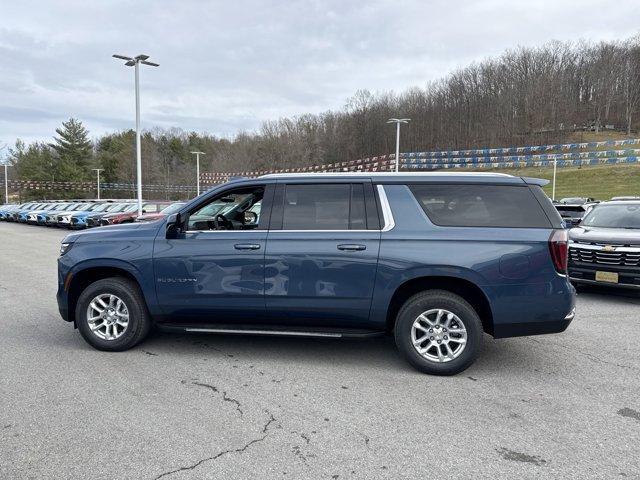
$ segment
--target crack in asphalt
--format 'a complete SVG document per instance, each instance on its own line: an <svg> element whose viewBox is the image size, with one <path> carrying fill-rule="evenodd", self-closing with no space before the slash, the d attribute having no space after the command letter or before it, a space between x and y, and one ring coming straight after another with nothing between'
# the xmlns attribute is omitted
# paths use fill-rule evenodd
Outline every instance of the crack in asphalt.
<svg viewBox="0 0 640 480"><path fill-rule="evenodd" d="M268 413L270 417L269 419L264 426L261 433L266 434L268 429L271 424L272 423L276 421L276 420L272 413L271 413L266 410L265 409L265 413Z"/></svg>
<svg viewBox="0 0 640 480"><path fill-rule="evenodd" d="M227 391L222 391L222 397L223 401L232 403L236 405L236 409L243 417L243 412L241 408L241 403L236 399L228 396ZM217 393L219 392L218 388L213 385L208 384L194 381L192 384L198 386L209 389Z"/></svg>
<svg viewBox="0 0 640 480"><path fill-rule="evenodd" d="M262 428L263 435L260 437L252 439L241 447L233 449L224 450L212 456L201 459L190 465L162 473L153 479L157 480L179 472L192 470L207 462L216 460L226 455L233 454L241 454L247 450L250 447L265 440L268 435L268 427L275 421L275 417L269 412L269 419Z"/></svg>
<svg viewBox="0 0 640 480"><path fill-rule="evenodd" d="M243 416L243 411L242 411L240 402L236 399L228 396L226 391L223 391L223 401L233 403L236 405L236 410L241 414L239 415Z"/></svg>

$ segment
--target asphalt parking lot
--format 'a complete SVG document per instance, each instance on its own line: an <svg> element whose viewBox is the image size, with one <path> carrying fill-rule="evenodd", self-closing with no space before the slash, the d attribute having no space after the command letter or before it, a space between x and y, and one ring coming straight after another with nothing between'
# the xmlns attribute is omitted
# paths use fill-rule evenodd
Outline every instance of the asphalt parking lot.
<svg viewBox="0 0 640 480"><path fill-rule="evenodd" d="M120 354L95 351L58 314L55 299L57 253L65 231L0 222L0 478L250 479L255 478L311 479L406 478L640 478L640 294L591 290L579 295L576 318L565 334L494 341L487 336L480 360L463 374L448 378L429 377L412 370L398 355L391 338L340 340L156 334L135 349Z"/></svg>

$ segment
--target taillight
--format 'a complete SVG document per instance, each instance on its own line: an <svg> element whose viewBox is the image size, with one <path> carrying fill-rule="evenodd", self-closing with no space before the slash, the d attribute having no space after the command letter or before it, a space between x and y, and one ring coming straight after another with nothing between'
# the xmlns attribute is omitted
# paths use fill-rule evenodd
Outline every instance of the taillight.
<svg viewBox="0 0 640 480"><path fill-rule="evenodd" d="M551 234L548 242L550 252L555 268L559 273L566 274L568 261L568 230L564 229L556 229Z"/></svg>

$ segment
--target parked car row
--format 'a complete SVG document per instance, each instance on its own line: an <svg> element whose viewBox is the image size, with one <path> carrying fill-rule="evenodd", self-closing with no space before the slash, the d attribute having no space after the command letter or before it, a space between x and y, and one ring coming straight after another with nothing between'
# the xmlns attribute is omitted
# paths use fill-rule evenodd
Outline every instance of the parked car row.
<svg viewBox="0 0 640 480"><path fill-rule="evenodd" d="M79 229L116 224L129 223L136 221L146 221L157 220L179 209L183 202L147 201L143 203L143 215L138 216L138 207L137 202L130 200L82 200L80 201L64 201L30 202L19 204L11 204L0 207L0 220L46 226L53 226L74 229Z"/></svg>

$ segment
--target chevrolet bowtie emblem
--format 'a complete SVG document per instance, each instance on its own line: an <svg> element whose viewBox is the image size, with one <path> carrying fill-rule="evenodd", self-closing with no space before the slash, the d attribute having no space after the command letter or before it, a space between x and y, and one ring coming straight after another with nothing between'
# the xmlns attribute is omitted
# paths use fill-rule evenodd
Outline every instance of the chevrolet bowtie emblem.
<svg viewBox="0 0 640 480"><path fill-rule="evenodd" d="M610 252L617 250L615 249L617 248L611 245L606 245L603 247L603 251Z"/></svg>

